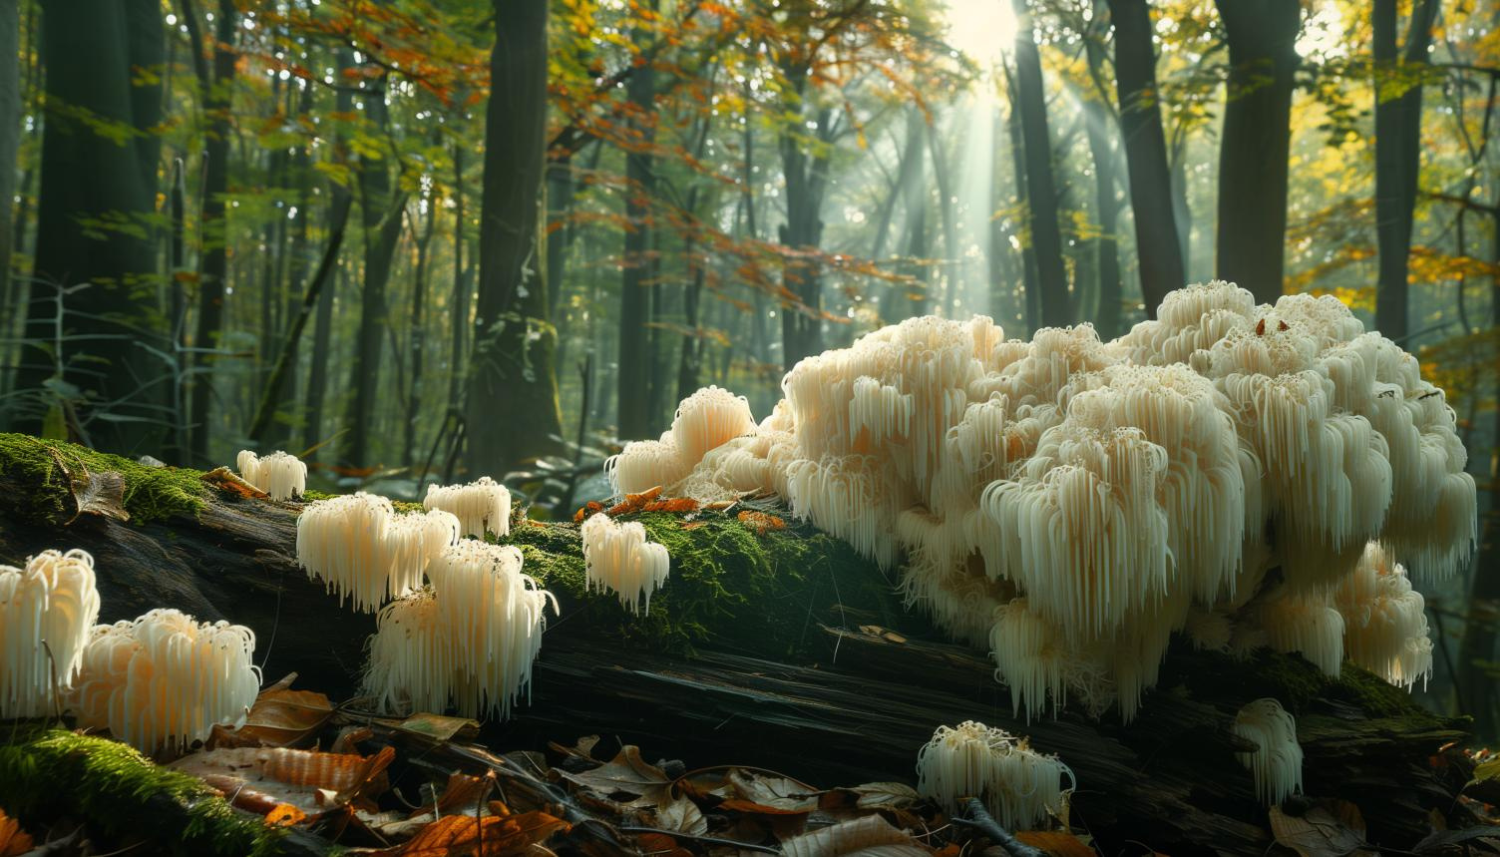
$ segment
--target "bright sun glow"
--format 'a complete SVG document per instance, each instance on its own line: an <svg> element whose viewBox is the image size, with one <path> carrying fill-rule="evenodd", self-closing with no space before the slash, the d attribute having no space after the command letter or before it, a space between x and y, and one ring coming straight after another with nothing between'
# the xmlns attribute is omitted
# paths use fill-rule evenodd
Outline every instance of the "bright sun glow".
<svg viewBox="0 0 1500 857"><path fill-rule="evenodd" d="M1001 54L1010 50L1018 30L1017 19L1009 0L949 0L946 20L949 26L947 42L981 64L992 64Z"/></svg>

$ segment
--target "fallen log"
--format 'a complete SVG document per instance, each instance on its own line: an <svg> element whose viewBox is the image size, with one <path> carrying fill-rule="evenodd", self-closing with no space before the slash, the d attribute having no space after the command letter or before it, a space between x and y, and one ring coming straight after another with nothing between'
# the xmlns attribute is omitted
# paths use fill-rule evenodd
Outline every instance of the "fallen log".
<svg viewBox="0 0 1500 857"><path fill-rule="evenodd" d="M1456 829L1475 820L1458 796L1473 766L1452 746L1466 739L1465 723L1429 713L1406 694L1351 666L1332 681L1300 658L1265 652L1246 660L1177 646L1137 720L1124 727L1113 710L1097 722L1074 710L1029 723L1017 719L984 654L940 640L920 618L904 613L890 580L840 542L761 510L727 510L635 515L673 554L673 577L646 617L634 621L611 596L587 595L576 527L516 520L509 540L525 553L527 569L562 600L562 615L550 622L535 672L532 698L509 723L487 729L487 744L512 750L597 733L696 765L720 762L767 767L821 786L879 780L912 781L916 751L936 726L974 718L1028 736L1043 751L1060 754L1078 778L1071 820L1109 854L1136 842L1160 852L1263 854L1274 840L1248 774L1232 755L1246 746L1226 728L1240 705L1272 695L1297 716L1308 795L1349 800L1361 809L1370 843L1409 850L1431 831L1435 817ZM342 607L294 563L295 522L301 503L273 503L213 474L143 465L71 446L0 435L0 562L15 564L40 549L82 547L95 555L105 621L131 617L152 607L175 606L204 619L228 619L254 628L268 678L296 670L303 686L341 697L355 695L364 642L374 618Z"/></svg>

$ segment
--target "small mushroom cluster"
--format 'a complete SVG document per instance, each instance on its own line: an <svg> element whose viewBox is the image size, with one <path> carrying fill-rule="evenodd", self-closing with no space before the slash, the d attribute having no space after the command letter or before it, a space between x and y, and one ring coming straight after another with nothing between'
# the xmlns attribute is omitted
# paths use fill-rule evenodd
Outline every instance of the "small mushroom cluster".
<svg viewBox="0 0 1500 857"><path fill-rule="evenodd" d="M747 400L714 385L699 390L680 404L671 428L654 441L637 441L626 444L622 452L606 461L605 471L617 496L642 493L656 487L664 487L670 493L690 474L708 452L735 438L755 431L756 426Z"/></svg>
<svg viewBox="0 0 1500 857"><path fill-rule="evenodd" d="M501 537L509 534L511 507L511 495L504 486L485 476L469 484L448 486L430 485L423 503L426 509L450 512L459 518L463 535L483 539L487 531Z"/></svg>
<svg viewBox="0 0 1500 857"><path fill-rule="evenodd" d="M267 494L273 499L280 501L303 495L306 490L307 466L303 461L283 451L277 451L263 458L249 450L243 450L237 454L237 465L242 479Z"/></svg>
<svg viewBox="0 0 1500 857"><path fill-rule="evenodd" d="M460 520L450 512L435 509L422 513L397 513L389 499L361 492L314 502L303 509L297 524L297 558L312 579L322 579L330 590L338 593L341 602L349 596L356 611L373 612L388 598L398 598L421 586L426 564L459 539Z"/></svg>
<svg viewBox="0 0 1500 857"><path fill-rule="evenodd" d="M952 814L961 813L961 801L967 797L980 797L1006 830L1029 830L1052 815L1063 816L1067 792L1061 787L1065 773L1071 782L1072 773L1058 757L1041 754L1032 749L1028 740L975 721L965 721L956 727L940 726L918 755L918 793L937 802Z"/></svg>
<svg viewBox="0 0 1500 857"><path fill-rule="evenodd" d="M1302 772L1303 754L1296 736L1295 719L1273 698L1263 698L1249 703L1240 709L1231 725L1232 734L1256 745L1256 750L1236 753L1237 760L1252 774L1257 796L1268 806L1278 805L1287 797L1302 790Z"/></svg>
<svg viewBox="0 0 1500 857"><path fill-rule="evenodd" d="M80 670L91 629L99 617L100 605L92 556L83 550L58 551L50 549L30 558L24 568L0 566L0 670L0 718L40 717L54 712L61 696L71 689Z"/></svg>
<svg viewBox="0 0 1500 857"><path fill-rule="evenodd" d="M639 616L643 607L649 615L651 595L664 585L670 573L670 556L665 546L648 541L645 529L640 522L619 523L603 513L596 513L583 523L581 531L586 567L586 587L590 590L612 591L618 594L621 604Z"/></svg>

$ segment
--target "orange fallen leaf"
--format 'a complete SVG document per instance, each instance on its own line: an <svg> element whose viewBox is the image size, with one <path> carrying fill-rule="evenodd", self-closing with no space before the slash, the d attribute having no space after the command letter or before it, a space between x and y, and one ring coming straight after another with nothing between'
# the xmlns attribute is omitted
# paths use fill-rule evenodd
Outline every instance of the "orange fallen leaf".
<svg viewBox="0 0 1500 857"><path fill-rule="evenodd" d="M1074 835L1058 831L1027 831L1015 833L1016 838L1021 842L1041 850L1052 857L1093 857L1096 853L1093 848Z"/></svg>
<svg viewBox="0 0 1500 857"><path fill-rule="evenodd" d="M509 857L523 853L533 845L543 842L555 833L570 828L565 821L539 811L534 811L517 816L490 816L478 819L468 816L448 816L424 827L418 835L400 847L372 853L378 857L490 857Z"/></svg>
<svg viewBox="0 0 1500 857"><path fill-rule="evenodd" d="M296 807L290 804L283 803L278 805L269 813L265 817L266 823L271 826L291 826L307 818L306 814Z"/></svg>
<svg viewBox="0 0 1500 857"><path fill-rule="evenodd" d="M19 823L5 814L3 810L0 810L0 857L16 857L32 850L34 845L32 837L21 829Z"/></svg>

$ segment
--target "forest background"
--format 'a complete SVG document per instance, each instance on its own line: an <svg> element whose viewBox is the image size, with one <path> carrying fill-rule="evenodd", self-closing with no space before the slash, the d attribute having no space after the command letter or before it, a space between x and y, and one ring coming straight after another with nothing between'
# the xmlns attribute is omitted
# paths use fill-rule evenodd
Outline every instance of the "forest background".
<svg viewBox="0 0 1500 857"><path fill-rule="evenodd" d="M599 464L624 441L659 435L680 398L709 383L746 395L759 418L778 400L780 375L798 360L915 314L992 315L1015 338L1044 327L1090 322L1106 340L1146 318L1169 289L1218 277L1238 282L1266 302L1283 293L1332 294L1421 359L1425 375L1448 391L1481 493L1481 548L1468 574L1427 597L1439 657L1427 704L1475 715L1480 738L1500 740L1500 479L1496 478L1500 372L1500 4L1487 0L538 0L0 0L0 165L0 314L0 425L168 463L212 468L245 447L301 454L321 485L416 497L426 482L501 474L545 516L603 494Z"/></svg>

